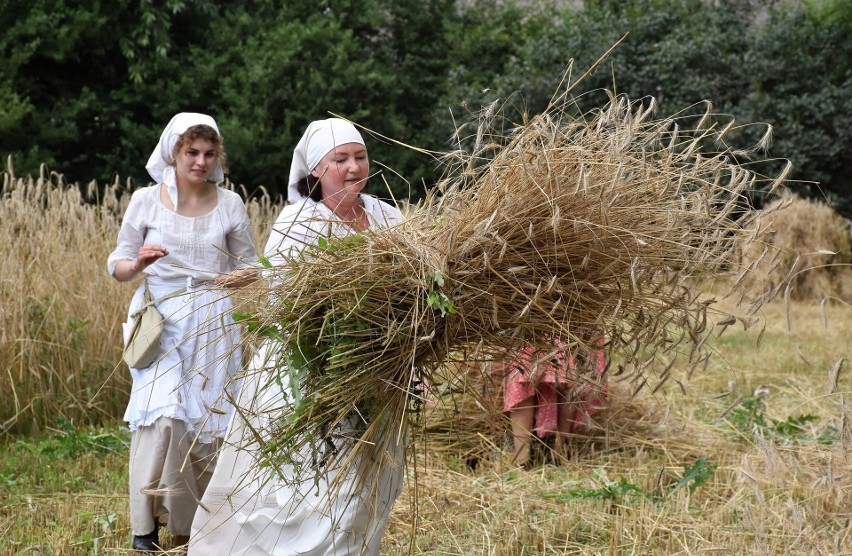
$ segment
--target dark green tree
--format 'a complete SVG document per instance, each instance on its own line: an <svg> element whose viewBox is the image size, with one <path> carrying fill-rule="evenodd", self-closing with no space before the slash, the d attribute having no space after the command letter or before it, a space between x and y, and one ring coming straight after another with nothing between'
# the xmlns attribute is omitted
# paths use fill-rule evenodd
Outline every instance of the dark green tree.
<svg viewBox="0 0 852 556"><path fill-rule="evenodd" d="M144 169L139 172L168 116L180 103L195 104L205 88L183 88L181 81L186 72L186 59L180 56L193 41L205 34L206 28L193 22L206 22L215 17L214 3L205 0L140 2L131 0L69 2L64 0L36 0L32 2L0 2L0 22L6 30L0 39L0 95L5 109L0 112L0 153L13 156L17 174L35 174L42 163L64 174L70 181L109 180L115 174L143 179Z"/></svg>
<svg viewBox="0 0 852 556"><path fill-rule="evenodd" d="M507 71L511 71L511 62L522 55L531 38L527 31L538 27L533 23L549 16L548 10L530 12L513 4L496 0L481 0L461 5L456 16L448 19L445 31L447 36L448 51L446 56L448 69L444 90L433 115L429 131L439 150L455 149L458 145L451 143L453 133L460 127L461 135L465 135L465 123L479 111L497 98L500 93L494 88Z"/></svg>
<svg viewBox="0 0 852 556"><path fill-rule="evenodd" d="M578 112L606 103L605 88L637 99L657 98L660 116L685 109L701 113L704 99L742 124L737 142L755 143L766 127L749 123L767 122L775 127L775 142L769 155L793 161L800 192L829 198L845 215L852 212L850 104L852 96L852 4L843 0L798 4L759 0L601 0L576 3L517 3L498 0L359 0L219 0L35 0L27 2L0 1L0 156L13 155L17 175L36 174L42 162L73 181L109 181L116 175L142 186L149 181L143 165L165 123L177 111L196 111L212 113L220 123L231 162L232 180L251 188L263 185L275 193L284 191L292 150L308 121L335 113L408 145L442 152L459 146L449 141L459 126L463 146L470 116L496 99L503 99L504 130L547 108L570 61L572 83L622 37L627 37L575 90ZM416 196L442 172L433 158L375 137L368 137L374 171L384 171L372 184L374 193L385 194L384 177L397 197Z"/></svg>
<svg viewBox="0 0 852 556"><path fill-rule="evenodd" d="M239 48L232 49L211 65L224 68L217 92L229 151L234 161L233 176L236 182L263 185L275 192L285 191L291 152L308 122L337 114L398 141L420 146L425 139L422 132L444 87L445 49L443 45L443 13L453 13L447 0L386 2L340 0L310 3L254 2L251 11L219 22L221 35L228 27L232 37L242 37ZM426 157L401 147L389 145L366 134L376 172L381 162L414 182L425 169ZM384 172L395 195L408 197L408 186L390 172ZM377 177L372 190L378 194L388 193ZM258 18L266 23L258 28Z"/></svg>
<svg viewBox="0 0 852 556"><path fill-rule="evenodd" d="M551 98L576 81L616 44L622 42L573 90L580 110L598 106L607 100L604 90L625 94L633 100L655 97L661 114L669 114L709 99L718 110L728 110L745 91L748 83L742 72L742 59L748 23L735 8L740 2L728 0L713 3L651 0L587 2L582 10L562 8L548 18L535 21L538 29L526 31L531 38L512 60L497 86L501 95L518 94L532 114L546 109ZM570 70L559 91L560 80ZM696 106L694 110L703 112L704 106Z"/></svg>
<svg viewBox="0 0 852 556"><path fill-rule="evenodd" d="M735 110L746 119L770 122L774 127L774 139L770 154L793 162L792 189L800 194L827 200L842 214L852 218L852 121L852 40L852 5L845 1L815 3L809 10L802 7L782 8L772 11L766 20L756 25L747 50L746 63L750 85L749 95L743 97Z"/></svg>

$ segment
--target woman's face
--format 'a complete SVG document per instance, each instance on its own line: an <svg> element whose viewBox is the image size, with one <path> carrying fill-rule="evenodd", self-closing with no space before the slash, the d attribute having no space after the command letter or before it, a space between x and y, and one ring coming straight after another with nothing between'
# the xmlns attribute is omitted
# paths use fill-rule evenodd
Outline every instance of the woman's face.
<svg viewBox="0 0 852 556"><path fill-rule="evenodd" d="M321 184L324 201L341 202L346 196L357 196L365 187L369 169L369 165L366 147L359 143L347 143L336 147L325 155L320 162L311 172L313 176L321 179Z"/></svg>
<svg viewBox="0 0 852 556"><path fill-rule="evenodd" d="M190 184L204 183L216 167L218 150L212 142L202 138L197 138L181 147L175 159L176 173L178 181Z"/></svg>

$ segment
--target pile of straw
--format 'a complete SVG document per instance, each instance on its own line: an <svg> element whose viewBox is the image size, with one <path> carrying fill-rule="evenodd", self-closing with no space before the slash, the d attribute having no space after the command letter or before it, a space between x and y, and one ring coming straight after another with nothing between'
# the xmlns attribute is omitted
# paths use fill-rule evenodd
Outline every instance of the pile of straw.
<svg viewBox="0 0 852 556"><path fill-rule="evenodd" d="M707 364L703 343L714 330L712 301L693 286L696 278L730 279L735 291L749 270L736 267L735 246L761 239L762 229L742 199L760 178L737 161L742 154L724 146L723 139L730 126L715 128L709 106L705 116L652 119L654 107L614 96L604 108L573 116L567 101L498 137L490 129L496 105L482 113L471 151L448 154L446 177L400 226L319 243L275 270L274 304L255 316L253 329L277 338L287 354L287 369L301 386L295 411L280 417L264 457L272 464L310 443L319 443L354 412L362 418L361 440L345 458L352 463L364 449L378 462L386 446L399 441L405 422L421 408L423 385L455 353L465 351L471 359L481 360L557 335L572 349L585 349L592 330L605 335L609 358L617 360L618 373L633 374L640 385L652 371L663 382L677 359L693 365ZM732 325L739 317L722 313L715 324ZM762 300L750 299L744 314L752 314Z"/></svg>
<svg viewBox="0 0 852 556"><path fill-rule="evenodd" d="M819 201L803 199L786 192L782 197L767 205L763 212L765 221L771 220L771 224L762 244L753 243L743 251L743 263L754 268L745 282L752 292L772 291L783 285L785 297L798 300L819 299L834 296L842 298L852 296L852 274L849 269L852 258L852 223L838 214L828 205Z"/></svg>

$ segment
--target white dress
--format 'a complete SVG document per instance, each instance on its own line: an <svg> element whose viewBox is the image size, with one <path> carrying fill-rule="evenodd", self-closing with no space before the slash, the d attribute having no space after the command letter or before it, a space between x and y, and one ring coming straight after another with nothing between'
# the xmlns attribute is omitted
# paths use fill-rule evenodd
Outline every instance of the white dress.
<svg viewBox="0 0 852 556"><path fill-rule="evenodd" d="M329 480L339 472L339 468L323 468L319 475L298 476L290 466L280 467L282 477L258 465L255 433L264 434L269 431L271 421L286 415L291 397L288 379L276 345L269 342L263 344L253 358L250 372L244 380L238 404L240 409L230 427L213 476L196 513L189 545L189 556L229 555L234 556L337 556L363 554L377 555L393 503L401 491L404 468L405 439L386 439L385 449L394 463L360 484L354 473L344 478L338 496L328 496ZM286 207L276 221L265 251L266 255L275 265L283 262L282 253L316 243L318 236L330 233L338 236L353 232L350 228L337 220L325 205L307 200ZM373 227L393 225L403 220L398 210L369 196L361 195ZM309 459L309 454L296 454L295 459ZM272 379L272 372L281 378L280 383Z"/></svg>
<svg viewBox="0 0 852 556"><path fill-rule="evenodd" d="M166 208L160 200L160 184L135 191L125 213L116 248L108 257L108 272L112 275L119 260L134 260L144 243L163 245L170 253L144 270L154 299L186 287L186 294L157 303L157 308L165 318L160 357L148 368L130 368L133 382L129 403L124 417L132 431L152 424L160 417L174 418L186 422L189 430L203 444L224 436L234 408L222 398L225 391L236 394L237 386L231 382L240 369L239 330L232 318L232 304L227 291L212 288L208 281L224 273L256 263L257 258L245 204L236 193L218 187L218 205L208 214L198 217L184 217ZM130 317L142 304L144 285L140 284L131 301L125 329L129 328Z"/></svg>

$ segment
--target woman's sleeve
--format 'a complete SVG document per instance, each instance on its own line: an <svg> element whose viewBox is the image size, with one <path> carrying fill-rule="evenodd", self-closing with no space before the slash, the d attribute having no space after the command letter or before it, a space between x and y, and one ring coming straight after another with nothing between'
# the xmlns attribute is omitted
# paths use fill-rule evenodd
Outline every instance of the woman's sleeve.
<svg viewBox="0 0 852 556"><path fill-rule="evenodd" d="M398 208L376 198L373 198L379 210L376 216L377 224L382 227L391 227L400 223L404 220L404 216Z"/></svg>
<svg viewBox="0 0 852 556"><path fill-rule="evenodd" d="M307 225L313 212L310 208L300 202L295 204L284 207L273 226L264 251L265 256L273 266L279 266L285 264L288 258L293 256L292 251L300 251L316 243L319 233Z"/></svg>
<svg viewBox="0 0 852 556"><path fill-rule="evenodd" d="M265 257L273 267L264 272L265 277L273 287L287 275L289 263L297 254L308 247L316 244L319 233L309 225L314 210L303 203L298 203L284 207L273 226L264 251Z"/></svg>
<svg viewBox="0 0 852 556"><path fill-rule="evenodd" d="M241 199L234 206L232 213L232 218L233 226L226 239L228 252L234 257L233 262L234 267L238 269L252 266L257 262L258 258L253 239L253 232L245 205Z"/></svg>
<svg viewBox="0 0 852 556"><path fill-rule="evenodd" d="M122 223L117 240L116 247L108 257L107 264L108 275L114 276L116 264L122 260L135 260L143 243L147 228L144 221L145 207L142 189L134 193L123 217Z"/></svg>

